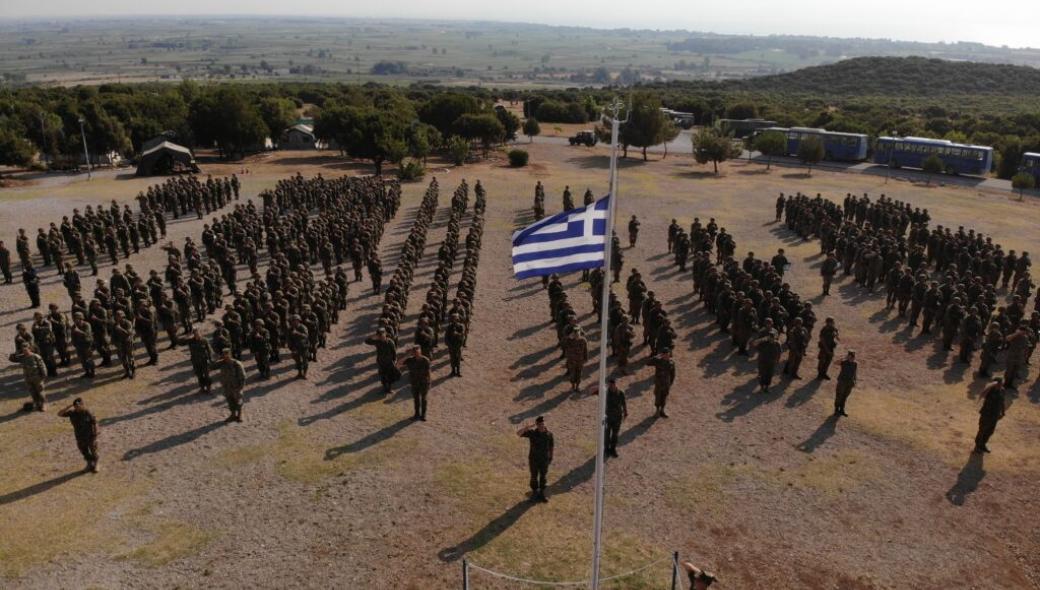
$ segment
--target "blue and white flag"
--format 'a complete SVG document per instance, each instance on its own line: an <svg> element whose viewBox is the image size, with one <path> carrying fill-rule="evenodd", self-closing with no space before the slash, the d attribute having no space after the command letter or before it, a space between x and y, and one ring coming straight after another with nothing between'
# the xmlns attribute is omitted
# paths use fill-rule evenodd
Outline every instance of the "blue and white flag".
<svg viewBox="0 0 1040 590"><path fill-rule="evenodd" d="M512 257L516 278L521 279L597 268L604 266L608 211L610 195L607 195L588 206L561 213L545 219L514 233L512 243Z"/></svg>

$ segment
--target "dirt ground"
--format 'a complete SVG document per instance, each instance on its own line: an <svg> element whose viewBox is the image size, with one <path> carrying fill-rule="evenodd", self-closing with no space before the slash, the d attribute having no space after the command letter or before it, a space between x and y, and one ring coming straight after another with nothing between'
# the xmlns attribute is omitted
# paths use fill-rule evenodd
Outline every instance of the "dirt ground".
<svg viewBox="0 0 1040 590"><path fill-rule="evenodd" d="M412 423L408 387L381 394L371 349L364 344L380 308L364 283L353 286L349 306L306 382L293 381L288 363L276 364L274 381L258 382L250 359L244 423L225 427L222 398L198 396L185 350L162 351L159 367L142 367L135 382L123 382L114 368L102 370L91 388L70 368L47 387L53 402L46 414L20 414L26 396L16 366L0 371L0 586L11 588L330 588L460 588L461 555L481 566L529 579L580 580L588 577L596 397L569 394L548 321L548 298L537 281L517 282L511 275L509 234L528 220L535 180L544 182L550 212L560 211L562 190L606 192L606 150L534 144L528 169L508 169L501 160L435 171L444 206L461 178L482 181L490 197L473 326L461 379L450 379L445 350L437 351L428 423ZM1040 588L1040 529L1033 504L1040 467L1040 393L1035 370L1015 394L985 457L970 455L983 384L932 341L918 338L884 310L883 294L867 295L844 278L826 299L819 298L818 242L801 243L772 221L776 193L800 191L840 200L847 191L891 196L930 209L934 224L971 226L1015 250L1037 250L1040 204L960 188L924 187L867 175L795 171L734 162L717 178L685 156L622 164L619 219L637 214L643 223L638 245L625 253L625 271L638 267L671 314L678 332L677 375L666 420L652 419L652 375L638 346L634 375L620 380L629 395L629 417L622 429L620 458L608 462L605 572L610 575L666 560L610 588L668 588L671 551L717 572L724 588ZM754 394L755 373L690 296L690 278L671 267L664 236L671 217L687 224L713 217L736 238L738 256L787 248L792 289L813 301L819 317L834 316L842 332L839 353L857 350L861 377L848 405L849 419L829 420L835 382L781 380L770 395ZM0 190L0 236L12 246L17 226L34 229L90 202L129 201L152 180L117 177ZM243 164L206 166L213 175L240 171L247 198L291 174L363 174L370 168L311 153L281 153ZM557 443L547 504L527 504L526 446L514 430L543 414ZM102 473L84 476L69 424L54 413L80 394L102 421ZM410 343L419 304L431 280L448 213L442 205L417 272L401 337ZM0 286L0 350L11 351L15 324L31 318L22 286ZM384 261L399 250L428 179L405 187L405 204L381 243ZM586 287L571 277L565 282L590 338L599 337ZM161 252L152 247L129 260L140 271L162 267ZM47 269L42 299L67 305L66 292ZM171 222L170 240L201 234L201 221ZM529 588L473 572L471 588ZM816 366L815 334L805 367ZM592 384L596 363L592 358L585 373Z"/></svg>

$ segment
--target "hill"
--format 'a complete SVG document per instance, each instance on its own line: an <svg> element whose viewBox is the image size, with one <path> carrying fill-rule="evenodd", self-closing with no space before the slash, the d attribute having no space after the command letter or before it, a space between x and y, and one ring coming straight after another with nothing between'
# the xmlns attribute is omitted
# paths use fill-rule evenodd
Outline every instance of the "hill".
<svg viewBox="0 0 1040 590"><path fill-rule="evenodd" d="M718 83L714 87L726 90L814 94L847 96L864 95L916 96L970 95L980 94L1037 96L1040 92L1040 69L1026 66L969 62L959 62L919 57L861 57L841 61L833 64L809 67L788 73Z"/></svg>

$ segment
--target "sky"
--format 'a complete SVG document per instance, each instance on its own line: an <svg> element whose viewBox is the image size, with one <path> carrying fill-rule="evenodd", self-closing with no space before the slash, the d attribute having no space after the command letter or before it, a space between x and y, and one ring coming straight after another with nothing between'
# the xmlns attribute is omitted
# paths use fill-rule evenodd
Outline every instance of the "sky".
<svg viewBox="0 0 1040 590"><path fill-rule="evenodd" d="M384 3L362 2L355 0L295 0L288 2L269 0L179 0L163 3L142 3L138 0L0 0L0 18L24 17L129 16L141 13L179 15L231 14L252 15L326 15L381 18L392 17L455 20L488 20L611 28L681 29L730 34L791 34L840 37L862 37L917 41L971 41L1000 46L1023 47L1040 45L1036 27L1040 7L1032 0L999 0L991 4L972 0L945 0L939 4L920 0L875 0L851 2L828 0L729 0L709 3L704 0L600 0L595 2L548 0L395 0Z"/></svg>

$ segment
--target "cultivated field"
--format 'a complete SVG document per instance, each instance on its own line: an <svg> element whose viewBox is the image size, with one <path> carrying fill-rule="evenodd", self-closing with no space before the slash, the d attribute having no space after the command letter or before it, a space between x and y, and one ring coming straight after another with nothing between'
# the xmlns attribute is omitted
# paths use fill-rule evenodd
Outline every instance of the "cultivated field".
<svg viewBox="0 0 1040 590"><path fill-rule="evenodd" d="M119 381L117 368L103 369L90 389L70 368L48 387L54 403L46 414L20 414L25 396L16 366L0 372L0 584L9 588L242 588L458 588L461 554L487 568L534 579L579 580L588 576L596 398L568 393L548 315L548 298L537 281L517 282L511 276L509 233L527 221L536 179L545 185L549 212L559 211L564 184L576 193L606 191L607 151L535 143L528 169L509 169L501 159L457 169L436 168L442 204L418 269L401 338L410 343L420 300L431 280L451 192L461 179L482 180L489 198L474 320L461 379L450 379L444 347L436 354L428 423L412 423L408 386L381 394L371 348L365 345L381 302L359 283L307 382L293 381L288 361L275 366L273 381L258 382L250 359L243 424L225 426L223 399L197 395L186 350L162 351L159 367L141 367L134 382ZM622 429L620 458L608 462L605 569L610 575L679 553L713 570L732 589L1033 588L1040 586L1040 541L1034 502L1040 466L1040 392L1035 370L1018 389L985 457L970 455L983 385L932 340L918 338L884 311L884 294L867 295L844 278L826 299L819 298L819 242L800 243L772 220L776 193L799 190L840 200L847 191L886 195L928 208L935 224L974 227L1009 249L1037 251L1040 204L962 188L886 183L883 177L773 168L734 162L717 178L684 156L626 161L621 172L620 220L637 213L644 223L638 245L625 253L625 275L636 266L665 305L678 332L677 375L666 420L652 419L652 375L638 346L634 375L620 380L629 393L629 417ZM667 224L674 217L686 226L712 216L735 237L739 258L750 250L765 258L783 246L794 263L788 282L842 329L838 355L857 350L861 376L842 422L829 421L835 382L781 380L770 395L755 394L755 364L738 355L691 294L690 280L665 256ZM16 228L34 229L86 204L129 200L150 181L109 175L89 182L49 180L0 191L0 237L12 246ZM205 166L210 174L240 173L247 198L293 173L333 175L368 173L369 168L314 153L278 153L241 164ZM547 504L527 504L526 444L513 434L520 423L544 414L557 444ZM53 413L77 394L83 396L102 422L102 473L84 476L68 423ZM0 350L11 351L15 324L30 319L24 288L0 285ZM381 242L384 261L399 251L425 183L406 185L404 206ZM586 287L568 276L566 287L591 338L599 336ZM668 588L668 564L664 563L615 588ZM152 247L128 260L140 271L162 267L162 251ZM203 224L187 220L170 224L170 240L199 237ZM47 269L42 300L68 303L64 289ZM522 588L475 573L472 588ZM815 334L802 372L809 375L816 362ZM594 379L595 359L587 367L587 384Z"/></svg>

